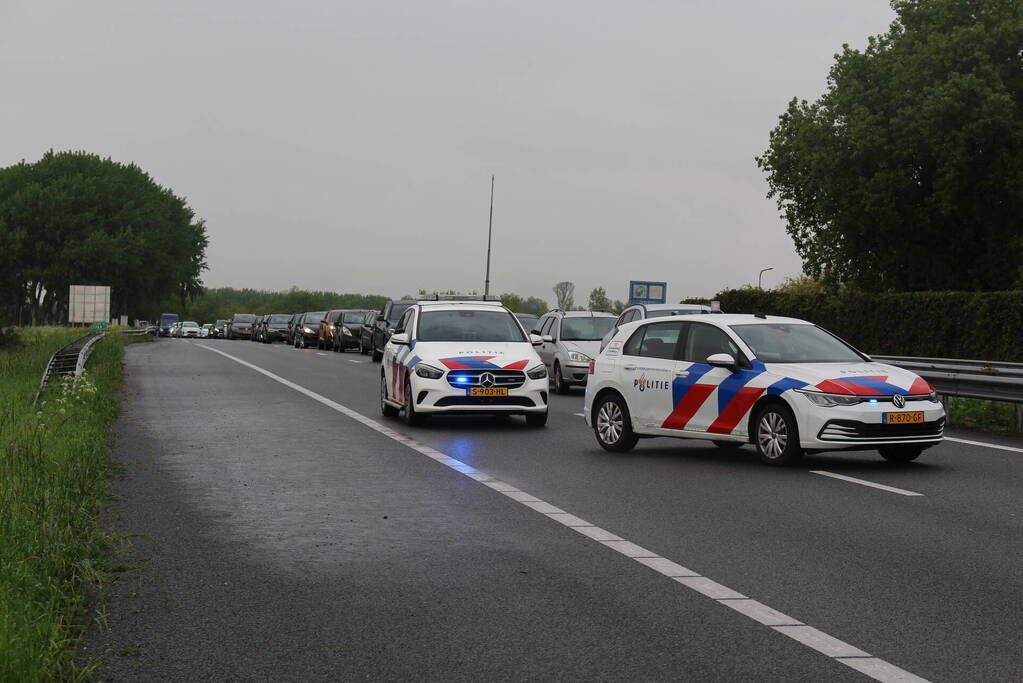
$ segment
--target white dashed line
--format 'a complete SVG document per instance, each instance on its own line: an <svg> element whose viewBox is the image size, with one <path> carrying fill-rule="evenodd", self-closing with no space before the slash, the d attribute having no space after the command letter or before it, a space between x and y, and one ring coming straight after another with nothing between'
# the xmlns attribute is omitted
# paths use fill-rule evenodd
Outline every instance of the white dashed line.
<svg viewBox="0 0 1023 683"><path fill-rule="evenodd" d="M794 619L676 563L554 506L390 428L349 408L251 363L203 344L197 344L202 348L212 351L264 375L430 458L455 470L565 526L643 565L804 645L873 679L887 683L926 683L926 680ZM844 477L823 472L816 472L829 476Z"/></svg>
<svg viewBox="0 0 1023 683"><path fill-rule="evenodd" d="M881 484L838 474L825 471L809 471L812 473L845 481L886 491L897 494L907 496L923 496L923 494Z"/></svg>
<svg viewBox="0 0 1023 683"><path fill-rule="evenodd" d="M1014 447L962 439L949 437L945 436L943 440L970 445L1019 453L1023 453L1023 448Z"/></svg>
<svg viewBox="0 0 1023 683"><path fill-rule="evenodd" d="M581 417L585 417L585 413L574 413L574 415Z"/></svg>
<svg viewBox="0 0 1023 683"><path fill-rule="evenodd" d="M327 356L328 354L320 352L316 352L316 355L323 356Z"/></svg>
<svg viewBox="0 0 1023 683"><path fill-rule="evenodd" d="M352 359L348 359L348 362L360 364L364 361Z"/></svg>

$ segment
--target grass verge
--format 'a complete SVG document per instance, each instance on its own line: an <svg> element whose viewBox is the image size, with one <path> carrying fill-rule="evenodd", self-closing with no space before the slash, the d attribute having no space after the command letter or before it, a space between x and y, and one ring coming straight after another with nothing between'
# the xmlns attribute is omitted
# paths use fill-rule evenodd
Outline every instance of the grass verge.
<svg viewBox="0 0 1023 683"><path fill-rule="evenodd" d="M110 542L97 520L111 467L108 452L109 427L118 410L117 393L121 385L123 346L145 338L109 334L95 346L84 377L76 386L68 382L49 388L36 407L31 404L42 372L52 352L86 333L84 329L32 328L18 331L20 344L0 349L0 681L82 680L90 675L88 669L76 669L72 660L83 629L82 619L87 593L103 580L102 564Z"/></svg>
<svg viewBox="0 0 1023 683"><path fill-rule="evenodd" d="M1015 405L1010 403L967 398L948 397L948 418L949 426L989 432L1010 433L1017 433L1017 426Z"/></svg>

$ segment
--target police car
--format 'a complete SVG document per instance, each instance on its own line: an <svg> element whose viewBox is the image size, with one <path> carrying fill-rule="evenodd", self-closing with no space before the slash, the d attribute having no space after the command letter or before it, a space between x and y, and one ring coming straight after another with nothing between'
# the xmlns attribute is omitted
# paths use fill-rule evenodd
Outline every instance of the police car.
<svg viewBox="0 0 1023 683"><path fill-rule="evenodd" d="M585 397L585 418L603 449L627 452L640 437L659 436L706 439L723 448L736 448L751 441L762 460L770 464L789 464L799 460L806 451L877 449L884 458L905 463L942 439L946 414L931 385L908 370L876 362L822 328L802 320L770 316L722 314L687 320L658 318L625 324L593 363Z"/></svg>
<svg viewBox="0 0 1023 683"><path fill-rule="evenodd" d="M546 424L548 407L548 374L534 347L543 342L539 336L527 335L514 315L497 301L465 298L459 300L443 299L415 302L403 313L383 351L380 393L382 414L391 417L403 413L406 423L417 424L427 415L441 413L482 413L523 414L528 425L538 427Z"/></svg>

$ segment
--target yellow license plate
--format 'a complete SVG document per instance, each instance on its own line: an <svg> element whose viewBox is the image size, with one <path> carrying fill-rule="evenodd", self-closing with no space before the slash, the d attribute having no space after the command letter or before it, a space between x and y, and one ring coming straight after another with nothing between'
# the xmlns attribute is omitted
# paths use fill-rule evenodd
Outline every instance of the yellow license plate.
<svg viewBox="0 0 1023 683"><path fill-rule="evenodd" d="M508 396L508 388L502 387L479 387L475 388L471 388L469 395L475 397L499 397Z"/></svg>
<svg viewBox="0 0 1023 683"><path fill-rule="evenodd" d="M883 423L888 424L917 424L924 423L924 412L920 411L912 412L888 412L883 414Z"/></svg>

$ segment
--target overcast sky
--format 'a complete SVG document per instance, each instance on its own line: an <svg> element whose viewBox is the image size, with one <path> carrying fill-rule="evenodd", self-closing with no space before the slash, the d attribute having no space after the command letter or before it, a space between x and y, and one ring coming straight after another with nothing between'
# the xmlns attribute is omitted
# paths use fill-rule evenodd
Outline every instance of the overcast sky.
<svg viewBox="0 0 1023 683"><path fill-rule="evenodd" d="M765 288L800 272L800 263L753 157L765 150L770 130L792 96L814 100L825 88L827 71L844 42L863 48L867 36L884 32L894 17L887 0L452 1L276 1L0 0L0 76L2 83L0 165L35 159L49 148L83 150L137 164L185 199L207 223L209 237L207 285L280 289L289 287L400 295L420 289L483 290L490 175L496 174L492 291L554 298L551 286L560 279L576 282L578 302L596 285L624 300L629 279L667 280L669 300L712 294L725 287L753 283L763 267Z"/></svg>

